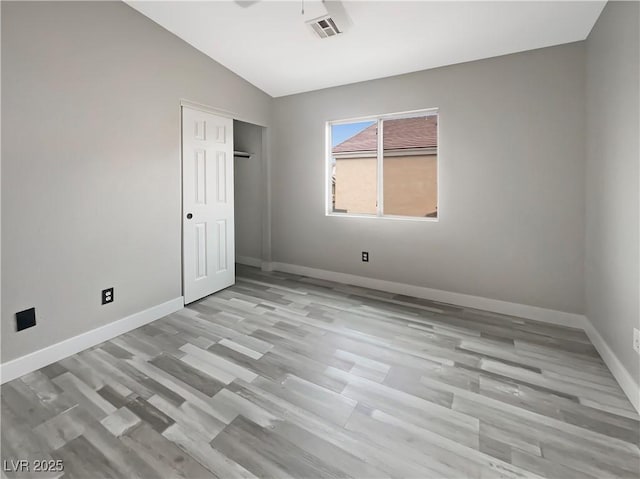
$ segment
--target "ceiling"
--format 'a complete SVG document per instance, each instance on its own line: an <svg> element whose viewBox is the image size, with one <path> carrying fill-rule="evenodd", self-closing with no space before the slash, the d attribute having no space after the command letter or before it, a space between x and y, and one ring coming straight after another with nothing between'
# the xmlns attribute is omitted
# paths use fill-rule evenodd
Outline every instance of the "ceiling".
<svg viewBox="0 0 640 479"><path fill-rule="evenodd" d="M273 97L281 96L528 50L582 40L586 38L605 5L606 1L513 1L507 2L409 1L350 1L342 3L351 23L343 34L323 39L316 37L305 21L326 14L327 10L321 0L304 0L305 14L301 14L301 1L274 1L264 0L256 2L214 1L145 1L127 0L128 4Z"/></svg>

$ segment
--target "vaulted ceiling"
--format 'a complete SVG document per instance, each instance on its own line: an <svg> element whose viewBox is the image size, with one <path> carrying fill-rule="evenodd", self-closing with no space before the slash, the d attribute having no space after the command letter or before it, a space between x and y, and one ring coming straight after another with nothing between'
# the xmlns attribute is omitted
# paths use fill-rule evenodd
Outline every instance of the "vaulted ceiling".
<svg viewBox="0 0 640 479"><path fill-rule="evenodd" d="M319 39L305 22L327 13L326 5L321 0L304 0L304 15L301 1L129 1L128 4L270 95L275 97L512 53L582 40L586 38L606 3L602 1L516 1L506 2L410 1L350 1L341 3L348 19L344 33L324 39ZM343 27L346 23L338 21L338 26Z"/></svg>

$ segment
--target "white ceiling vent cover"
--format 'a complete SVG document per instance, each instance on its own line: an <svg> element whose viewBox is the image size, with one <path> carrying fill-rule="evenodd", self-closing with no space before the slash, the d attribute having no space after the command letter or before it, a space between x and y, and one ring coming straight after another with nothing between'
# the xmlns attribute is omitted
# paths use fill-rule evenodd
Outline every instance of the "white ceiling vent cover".
<svg viewBox="0 0 640 479"><path fill-rule="evenodd" d="M338 27L333 19L330 15L325 15L306 22L312 29L318 37L322 38L326 38L337 35L343 33Z"/></svg>

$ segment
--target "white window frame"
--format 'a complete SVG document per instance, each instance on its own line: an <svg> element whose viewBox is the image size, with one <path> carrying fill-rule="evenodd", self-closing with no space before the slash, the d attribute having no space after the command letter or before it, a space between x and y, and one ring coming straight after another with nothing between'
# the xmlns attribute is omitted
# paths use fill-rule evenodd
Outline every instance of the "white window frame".
<svg viewBox="0 0 640 479"><path fill-rule="evenodd" d="M325 125L325 146L326 150L325 159L325 216L356 218L385 219L411 221L438 222L441 217L440 200L441 196L440 167L440 123L439 108L424 109L393 113L358 117L348 119L334 120L327 121ZM437 208L437 218L393 215L383 214L384 208L383 156L383 120L410 118L431 115L438 115L436 155ZM359 122L376 121L378 130L377 141L377 214L333 212L332 200L332 126Z"/></svg>

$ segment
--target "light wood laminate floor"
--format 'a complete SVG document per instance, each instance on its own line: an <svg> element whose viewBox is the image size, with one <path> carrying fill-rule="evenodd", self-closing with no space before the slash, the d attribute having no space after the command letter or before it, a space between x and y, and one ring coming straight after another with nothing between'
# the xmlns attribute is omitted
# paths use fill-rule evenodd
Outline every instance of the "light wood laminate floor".
<svg viewBox="0 0 640 479"><path fill-rule="evenodd" d="M572 478L639 477L639 418L583 331L297 276L238 267L237 284L167 317L1 386L2 452L3 469L11 469L12 460L63 460L65 478L237 477L311 478L340 477L375 478ZM3 477L56 477L62 474L4 472Z"/></svg>

